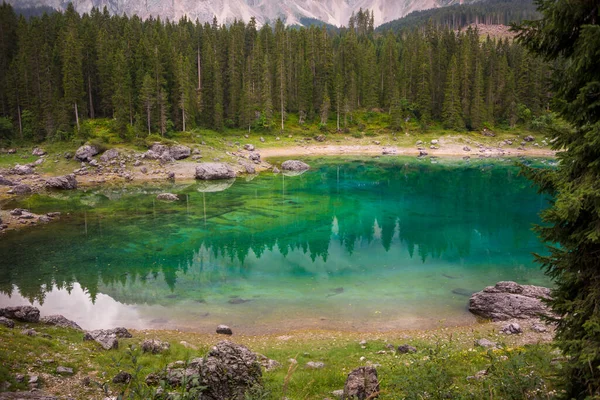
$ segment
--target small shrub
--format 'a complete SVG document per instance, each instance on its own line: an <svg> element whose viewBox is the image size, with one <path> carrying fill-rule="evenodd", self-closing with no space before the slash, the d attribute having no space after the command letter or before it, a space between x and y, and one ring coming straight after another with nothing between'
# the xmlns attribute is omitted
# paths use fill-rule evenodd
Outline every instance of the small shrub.
<svg viewBox="0 0 600 400"><path fill-rule="evenodd" d="M353 133L352 136L353 137L359 139L363 138L363 134L359 132L355 132L357 133Z"/></svg>

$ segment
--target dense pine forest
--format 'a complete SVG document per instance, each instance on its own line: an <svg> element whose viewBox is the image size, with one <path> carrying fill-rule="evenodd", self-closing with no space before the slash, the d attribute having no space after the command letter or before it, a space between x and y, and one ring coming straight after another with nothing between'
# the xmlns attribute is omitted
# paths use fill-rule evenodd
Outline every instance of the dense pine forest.
<svg viewBox="0 0 600 400"><path fill-rule="evenodd" d="M457 130L479 130L487 126L513 126L546 113L550 98L547 79L551 65L531 55L523 47L509 39L482 38L474 28L458 31L432 25L395 34L375 32L371 13L360 10L339 33L328 32L326 27L287 27L280 21L260 27L253 20L220 26L216 19L210 24L181 19L177 22L110 15L107 11L93 10L90 14L78 15L71 6L63 13L58 12L28 19L17 16L9 4L0 6L0 139L19 140L59 140L85 134L83 120L105 117L124 140L156 133L161 135L201 127L221 131L227 128L251 130L284 130L289 114L297 115L298 123L317 126L322 130L343 130L359 124L355 112L363 110L390 114L390 129L400 130L407 121L418 121L423 129L434 124Z"/></svg>

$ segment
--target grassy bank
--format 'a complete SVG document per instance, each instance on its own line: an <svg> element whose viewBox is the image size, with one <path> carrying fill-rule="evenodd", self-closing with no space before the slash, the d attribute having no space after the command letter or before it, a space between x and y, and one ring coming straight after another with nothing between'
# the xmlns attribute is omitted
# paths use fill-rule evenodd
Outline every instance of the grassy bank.
<svg viewBox="0 0 600 400"><path fill-rule="evenodd" d="M342 389L348 372L361 365L376 365L381 385L380 399L502 399L551 398L553 393L552 378L559 373L560 365L552 345L541 339L524 335L507 336L498 334L495 324L482 324L472 328L447 328L425 332L365 334L332 332L294 332L284 336L232 336L232 340L281 363L282 367L270 372L263 372L264 389L247 398L252 399L314 399L333 398L332 391ZM22 333L21 324L12 329L0 327L0 381L11 382L10 390L27 390L29 376L38 375L44 392L80 399L102 399L106 396L123 394L127 398L151 398L155 388L147 387L143 380L148 373L160 371L171 362L204 356L224 336L166 331L149 331L133 332L133 339L121 339L119 350L104 351L95 342L84 342L82 332L34 324L29 324L37 333L36 337ZM143 354L138 347L145 338L155 338L170 342L171 349L160 355ZM111 379L121 370L130 372L134 377L129 384L114 384ZM483 337L498 342L501 349L491 350L474 345L475 340ZM417 353L399 354L393 349L401 344L409 344L417 348ZM307 361L320 361L326 363L323 369L314 370L306 368ZM72 367L75 374L66 376L56 373L57 366ZM16 374L26 375L23 384L15 380ZM89 379L90 385L83 385L84 379ZM290 362L293 357L298 364Z"/></svg>

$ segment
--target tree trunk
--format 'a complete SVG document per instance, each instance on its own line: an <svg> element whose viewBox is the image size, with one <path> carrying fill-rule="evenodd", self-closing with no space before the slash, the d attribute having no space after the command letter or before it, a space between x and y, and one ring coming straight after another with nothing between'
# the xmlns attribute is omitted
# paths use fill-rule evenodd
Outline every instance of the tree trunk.
<svg viewBox="0 0 600 400"><path fill-rule="evenodd" d="M151 132L151 118L150 107L150 103L148 103L147 106L147 123L148 133L150 136Z"/></svg>
<svg viewBox="0 0 600 400"><path fill-rule="evenodd" d="M182 116L183 128L183 132L187 131L186 130L186 122L185 111L185 107L182 107Z"/></svg>
<svg viewBox="0 0 600 400"><path fill-rule="evenodd" d="M18 118L19 128L20 139L23 140L23 132L22 123L21 110L20 105L17 105Z"/></svg>
<svg viewBox="0 0 600 400"><path fill-rule="evenodd" d="M88 91L90 110L90 118L93 119L95 118L95 114L94 109L92 91L91 80L88 73Z"/></svg>
<svg viewBox="0 0 600 400"><path fill-rule="evenodd" d="M74 110L76 119L76 123L77 129L79 132L80 126L78 113L78 109L77 102L75 102L74 105Z"/></svg>

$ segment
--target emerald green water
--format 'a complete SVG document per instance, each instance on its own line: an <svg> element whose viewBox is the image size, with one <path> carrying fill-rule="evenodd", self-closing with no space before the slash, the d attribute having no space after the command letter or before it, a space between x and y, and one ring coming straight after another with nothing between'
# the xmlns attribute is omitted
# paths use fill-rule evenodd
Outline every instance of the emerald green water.
<svg viewBox="0 0 600 400"><path fill-rule="evenodd" d="M313 169L299 176L263 174L252 180L212 183L188 182L160 186L108 187L35 196L1 205L5 209L21 206L36 212L63 211L59 222L3 235L0 244L0 305L31 303L41 308L43 314L60 313L89 329L122 325L132 328L164 328L212 331L218 323L228 324L237 332L251 333L309 328L348 329L361 331L418 328L474 323L475 319L467 312L468 294L503 279L530 284L549 284L530 254L545 250L530 228L547 203L507 160L422 160L395 158L309 159ZM181 200L170 203L155 200L157 192L176 192Z"/></svg>

